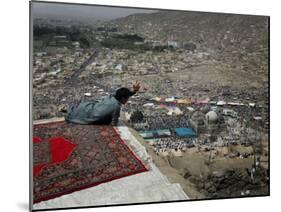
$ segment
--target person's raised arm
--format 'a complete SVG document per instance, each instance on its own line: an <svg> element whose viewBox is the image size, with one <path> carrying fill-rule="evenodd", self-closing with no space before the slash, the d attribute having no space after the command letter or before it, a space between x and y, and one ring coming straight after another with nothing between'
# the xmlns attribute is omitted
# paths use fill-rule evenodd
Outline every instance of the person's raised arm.
<svg viewBox="0 0 281 212"><path fill-rule="evenodd" d="M133 88L132 95L136 94L136 92L138 92L141 86L140 87L140 82L136 81L133 83Z"/></svg>

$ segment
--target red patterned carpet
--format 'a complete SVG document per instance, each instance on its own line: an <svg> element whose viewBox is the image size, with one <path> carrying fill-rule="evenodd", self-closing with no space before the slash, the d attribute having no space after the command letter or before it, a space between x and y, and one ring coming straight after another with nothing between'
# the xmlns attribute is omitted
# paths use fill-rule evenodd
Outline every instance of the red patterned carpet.
<svg viewBox="0 0 281 212"><path fill-rule="evenodd" d="M63 122L53 122L51 123L34 125L33 140L33 164L34 186L34 203L54 198L66 194L93 186L116 179L142 172L147 171L145 167L137 157L133 154L120 137L113 127L107 126L80 125L70 124Z"/></svg>

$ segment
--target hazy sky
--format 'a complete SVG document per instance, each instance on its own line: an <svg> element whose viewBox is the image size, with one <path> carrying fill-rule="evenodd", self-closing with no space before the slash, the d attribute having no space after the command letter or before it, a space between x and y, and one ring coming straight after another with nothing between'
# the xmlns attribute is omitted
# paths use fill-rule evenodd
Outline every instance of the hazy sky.
<svg viewBox="0 0 281 212"><path fill-rule="evenodd" d="M131 14L140 13L146 13L157 12L154 10L132 9L126 8L107 7L97 6L91 6L72 4L45 3L39 2L32 2L32 11L34 18L42 17L45 18L49 17L52 18L60 18L83 19L88 19L92 18L104 21L107 20L123 17L127 16Z"/></svg>

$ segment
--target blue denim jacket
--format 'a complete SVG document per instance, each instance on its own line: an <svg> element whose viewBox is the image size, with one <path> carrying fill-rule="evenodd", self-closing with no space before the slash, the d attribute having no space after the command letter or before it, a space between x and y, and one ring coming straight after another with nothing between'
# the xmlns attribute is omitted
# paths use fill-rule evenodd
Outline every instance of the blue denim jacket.
<svg viewBox="0 0 281 212"><path fill-rule="evenodd" d="M71 123L82 124L105 124L107 125L111 123L116 126L118 124L118 120L120 115L121 104L112 94L104 99L100 102L92 101L83 102L76 106L75 105L70 107L67 115L66 120L67 121Z"/></svg>

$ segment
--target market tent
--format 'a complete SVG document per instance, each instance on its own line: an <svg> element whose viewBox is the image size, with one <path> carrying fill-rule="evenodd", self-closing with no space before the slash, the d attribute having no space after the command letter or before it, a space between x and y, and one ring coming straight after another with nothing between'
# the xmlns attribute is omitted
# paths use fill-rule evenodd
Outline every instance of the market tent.
<svg viewBox="0 0 281 212"><path fill-rule="evenodd" d="M182 137L192 137L196 136L196 133L190 128L175 128L175 133L176 131L177 136Z"/></svg>
<svg viewBox="0 0 281 212"><path fill-rule="evenodd" d="M156 130L143 130L139 132L140 136L144 138L153 138L166 137L171 136L171 133L169 129L160 129Z"/></svg>

